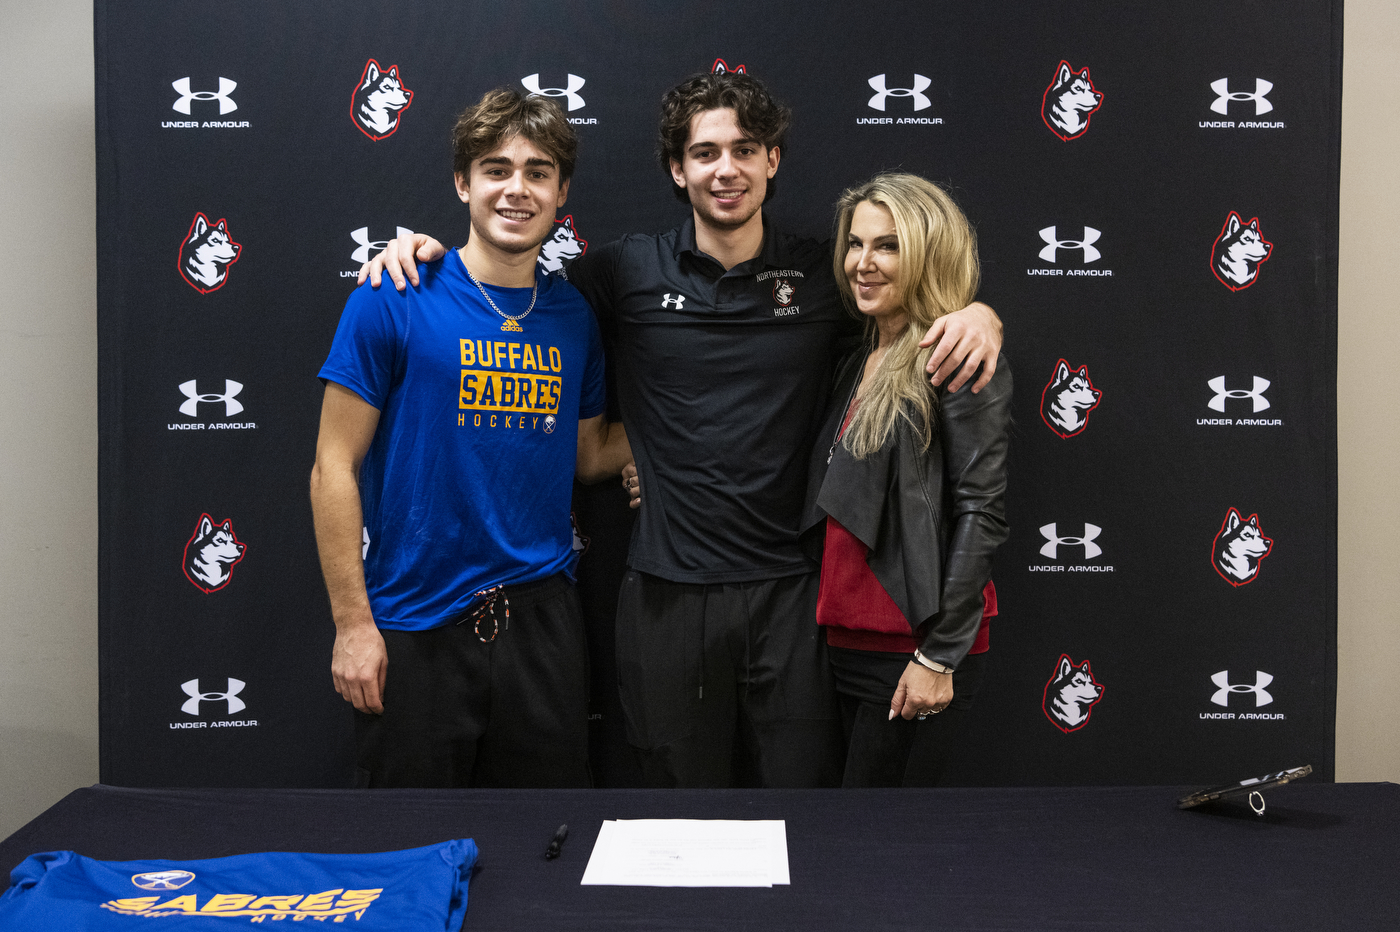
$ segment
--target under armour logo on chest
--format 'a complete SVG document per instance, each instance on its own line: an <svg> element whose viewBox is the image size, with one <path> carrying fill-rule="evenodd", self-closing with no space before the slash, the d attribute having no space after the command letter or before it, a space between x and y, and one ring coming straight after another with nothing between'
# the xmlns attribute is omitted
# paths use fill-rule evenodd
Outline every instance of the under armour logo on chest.
<svg viewBox="0 0 1400 932"><path fill-rule="evenodd" d="M683 309L683 304L686 299L686 295L680 294L673 297L671 293L665 293L662 303L662 308L673 308L679 310Z"/></svg>

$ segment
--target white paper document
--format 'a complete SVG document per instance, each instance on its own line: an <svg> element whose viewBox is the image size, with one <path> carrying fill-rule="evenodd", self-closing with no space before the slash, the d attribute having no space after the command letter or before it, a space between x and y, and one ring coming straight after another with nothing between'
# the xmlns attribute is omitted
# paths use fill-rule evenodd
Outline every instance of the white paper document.
<svg viewBox="0 0 1400 932"><path fill-rule="evenodd" d="M645 819L604 821L581 881L583 885L677 886L700 887L765 887L790 883L784 820L713 820Z"/></svg>

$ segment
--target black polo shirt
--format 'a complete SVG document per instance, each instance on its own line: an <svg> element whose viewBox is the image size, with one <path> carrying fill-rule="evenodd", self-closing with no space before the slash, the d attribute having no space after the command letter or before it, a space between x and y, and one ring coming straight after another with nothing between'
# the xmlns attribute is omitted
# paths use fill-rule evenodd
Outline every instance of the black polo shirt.
<svg viewBox="0 0 1400 932"><path fill-rule="evenodd" d="M595 308L616 378L618 401L639 472L643 499L629 553L630 567L677 582L718 583L774 578L816 569L798 547L797 532L805 491L807 458L823 415L835 360L861 326L842 306L834 281L830 244L777 233L766 220L761 256L727 270L696 247L693 219L665 235L629 235L586 254L570 266L566 275Z"/></svg>

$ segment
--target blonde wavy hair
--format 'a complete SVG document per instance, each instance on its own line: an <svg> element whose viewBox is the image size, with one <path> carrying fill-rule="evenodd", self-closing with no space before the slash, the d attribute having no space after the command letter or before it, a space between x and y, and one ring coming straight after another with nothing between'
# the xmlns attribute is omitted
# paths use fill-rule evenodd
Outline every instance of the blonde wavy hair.
<svg viewBox="0 0 1400 932"><path fill-rule="evenodd" d="M898 292L909 324L891 345L868 386L841 443L857 458L867 457L881 448L901 416L910 422L925 449L931 442L938 401L924 370L933 348L919 348L918 343L936 319L969 305L976 294L980 277L975 234L963 213L944 190L927 180L909 173L881 173L865 183L844 192L836 204L834 266L838 287L849 312L866 321L866 339L873 345L878 338L875 321L859 313L844 267L853 212L859 203L868 202L888 208L893 218L898 241Z"/></svg>

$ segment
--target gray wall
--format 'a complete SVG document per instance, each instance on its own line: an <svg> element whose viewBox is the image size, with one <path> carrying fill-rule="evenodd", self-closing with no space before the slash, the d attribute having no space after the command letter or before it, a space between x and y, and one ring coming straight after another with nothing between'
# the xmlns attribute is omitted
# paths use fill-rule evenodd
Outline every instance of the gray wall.
<svg viewBox="0 0 1400 932"><path fill-rule="evenodd" d="M52 0L47 5L0 0L0 50L8 73L24 77L0 102L0 246L13 261L0 300L0 646L0 837L6 836L71 790L97 781L96 472L95 206L91 6L79 0ZM1400 286L1400 266L1391 244L1400 238L1400 188L1394 168L1400 132L1400 9L1390 0L1352 0L1347 4L1342 180L1339 395L1340 504L1339 661L1337 779L1400 781L1400 527L1400 392L1385 387L1400 369L1400 316L1392 311Z"/></svg>

